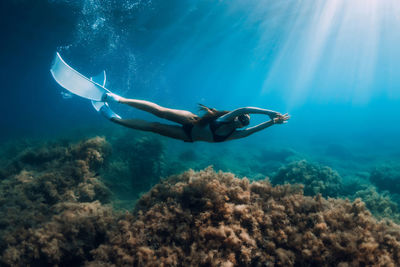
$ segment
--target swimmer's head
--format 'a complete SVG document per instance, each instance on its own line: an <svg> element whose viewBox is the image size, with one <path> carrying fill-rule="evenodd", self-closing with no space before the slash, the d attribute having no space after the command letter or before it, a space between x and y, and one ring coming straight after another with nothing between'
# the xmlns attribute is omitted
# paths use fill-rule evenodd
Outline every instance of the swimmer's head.
<svg viewBox="0 0 400 267"><path fill-rule="evenodd" d="M237 123L237 128L241 128L246 126L249 125L250 121L250 115L248 114L244 114L240 115L235 118L235 122Z"/></svg>

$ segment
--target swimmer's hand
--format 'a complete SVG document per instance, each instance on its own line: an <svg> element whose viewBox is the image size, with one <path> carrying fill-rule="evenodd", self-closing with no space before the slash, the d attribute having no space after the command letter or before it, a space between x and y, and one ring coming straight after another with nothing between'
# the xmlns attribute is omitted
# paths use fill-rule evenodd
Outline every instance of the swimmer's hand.
<svg viewBox="0 0 400 267"><path fill-rule="evenodd" d="M272 121L275 117L276 118L280 116L282 116L282 114L278 112L268 110L268 112L266 113L270 118Z"/></svg>
<svg viewBox="0 0 400 267"><path fill-rule="evenodd" d="M276 117L272 119L275 125L276 124L282 124L287 123L287 122L290 118L290 117L287 112L286 114L280 114L276 116Z"/></svg>

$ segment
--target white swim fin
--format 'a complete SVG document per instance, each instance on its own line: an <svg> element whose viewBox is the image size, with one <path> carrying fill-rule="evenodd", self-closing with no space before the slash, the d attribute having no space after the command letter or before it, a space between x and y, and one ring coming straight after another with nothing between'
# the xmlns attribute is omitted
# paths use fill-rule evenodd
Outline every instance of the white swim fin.
<svg viewBox="0 0 400 267"><path fill-rule="evenodd" d="M108 119L117 118L121 118L120 116L113 111L112 111L107 102L101 101L92 100L91 102L93 106L96 110L98 112ZM104 87L105 87L106 83L106 74L104 70L103 72L96 76L90 78L90 80Z"/></svg>
<svg viewBox="0 0 400 267"><path fill-rule="evenodd" d="M104 94L110 91L104 87L106 80L105 72L104 72L98 76L96 76L91 79L89 79L78 72L68 65L61 57L57 52L50 71L54 79L64 88L70 92L77 95L88 99L97 101L101 101Z"/></svg>
<svg viewBox="0 0 400 267"><path fill-rule="evenodd" d="M107 89L105 88L106 82L106 75L105 71L96 76L90 78L90 79L84 76L75 70L66 63L61 57L57 52L50 71L56 81L64 88L70 92L81 97L85 98L90 99L94 108L101 114L108 119L117 118L121 118L120 116L111 110L107 102L102 101L106 93L117 96L118 95L113 94Z"/></svg>
<svg viewBox="0 0 400 267"><path fill-rule="evenodd" d="M95 76L90 78L91 81L93 81L98 84L102 86L103 87L105 87L106 83L106 72L104 71Z"/></svg>
<svg viewBox="0 0 400 267"><path fill-rule="evenodd" d="M116 119L121 119L121 117L113 111L111 109L108 104L108 103L100 101L95 101L91 100L92 104L95 109L106 118L109 119L118 118Z"/></svg>

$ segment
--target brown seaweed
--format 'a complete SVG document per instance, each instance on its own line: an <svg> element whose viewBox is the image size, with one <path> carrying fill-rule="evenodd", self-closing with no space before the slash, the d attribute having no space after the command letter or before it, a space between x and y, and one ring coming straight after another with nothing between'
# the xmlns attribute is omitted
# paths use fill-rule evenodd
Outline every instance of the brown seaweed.
<svg viewBox="0 0 400 267"><path fill-rule="evenodd" d="M110 193L101 176L105 166L118 160L107 160L110 154L110 146L103 138L97 137L72 145L57 144L23 151L1 172L5 174L0 183L0 264L7 266L239 266L398 266L400 262L400 226L388 220L380 221L373 217L359 197L353 201L333 198L325 198L320 194L329 195L336 194L339 190L333 183L341 184L337 174L327 167L321 167L302 162L290 164L281 170L279 175L295 180L316 179L317 184L305 183L305 189L310 188L310 196L304 196L302 187L288 184L273 186L267 180L250 182L247 178L239 179L233 173L215 172L211 167L199 172L191 171L162 180L140 198L132 212L121 213L112 208ZM381 217L392 216L397 210L389 198L370 190L364 190L355 195L365 198L368 205L381 212ZM138 150L132 155L140 155L143 140L137 142ZM162 148L157 145L152 150L161 150L154 154L159 158ZM140 156L132 159L140 163Z"/></svg>

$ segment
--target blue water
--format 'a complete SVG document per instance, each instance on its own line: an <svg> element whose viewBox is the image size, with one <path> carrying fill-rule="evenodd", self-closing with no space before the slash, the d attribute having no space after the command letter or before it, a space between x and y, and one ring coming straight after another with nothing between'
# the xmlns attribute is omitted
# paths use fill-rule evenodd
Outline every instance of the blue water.
<svg viewBox="0 0 400 267"><path fill-rule="evenodd" d="M213 165L214 169L233 172L237 176L258 180L269 176L274 183L297 182L306 184L305 192L322 193L324 197L361 198L374 216L399 222L400 188L396 182L400 177L400 15L400 2L396 0L163 0L9 0L0 2L0 23L2 30L0 48L0 189L1 197L0 214L7 214L0 223L0 237L9 231L11 236L19 236L19 223L27 230L48 222L60 211L56 207L73 203L81 205L101 205L95 200L132 210L136 200L162 177L182 172L190 168L197 170ZM105 70L107 74L107 89L125 97L153 101L162 106L196 112L198 103L224 110L253 106L289 113L292 117L287 124L274 126L243 139L220 143L189 143L124 128L108 121L98 114L87 99L69 95L54 81L49 70L56 52L60 53L67 63L86 76L91 77ZM157 121L161 119L123 105L111 104L113 109L122 116ZM270 118L260 115L252 115L252 126ZM4 251L11 239L0 238L0 253ZM105 136L107 143L100 138L92 139L81 145L72 145L93 136ZM91 182L108 190L93 193ZM15 204L17 213L8 220L9 207ZM73 184L70 194L64 194L64 185ZM27 234L11 242L23 244ZM93 170L81 163L85 160L94 164ZM80 260L83 264L91 249L89 245L86 254ZM53 194L61 198L45 203ZM75 253L66 252L67 258ZM81 197L86 192L90 198Z"/></svg>
<svg viewBox="0 0 400 267"><path fill-rule="evenodd" d="M341 144L350 150L357 149L359 153L395 154L400 146L399 137L400 63L399 5L395 0L309 1L128 1L65 1L14 1L2 2L1 17L4 28L1 56L2 104L0 108L2 130L0 134L3 141L17 137L43 137L52 138L99 127L119 128L105 120L94 111L88 101L79 97L63 98L62 90L51 77L49 70L55 51L60 52L67 62L86 76L92 76L106 69L109 90L127 97L150 100L167 107L196 111L198 102L223 110L246 106L256 106L289 113L292 117L288 124L274 127L243 140L232 142L240 147L253 144L263 147L286 146L311 154L325 146ZM126 107L116 106L116 110L124 116L156 120L158 119ZM253 123L261 122L265 117L253 115ZM167 140L173 146L181 141ZM215 145L204 144L205 147L215 148Z"/></svg>
<svg viewBox="0 0 400 267"><path fill-rule="evenodd" d="M253 141L259 142L272 136L289 142L315 138L354 143L376 140L398 146L399 125L397 116L400 96L399 79L400 41L398 13L400 6L395 0L375 1L237 1L8 1L2 3L2 18L4 29L1 53L2 97L1 113L2 139L20 135L27 136L61 132L80 125L107 123L94 112L86 100L75 98L65 100L61 96L61 88L51 79L49 68L55 52L59 51L70 64L86 75L91 76L105 69L108 74L108 87L113 91L128 97L151 100L168 107L196 110L196 102L222 109L232 109L243 106L257 106L290 113L293 117L289 124L251 137Z"/></svg>

